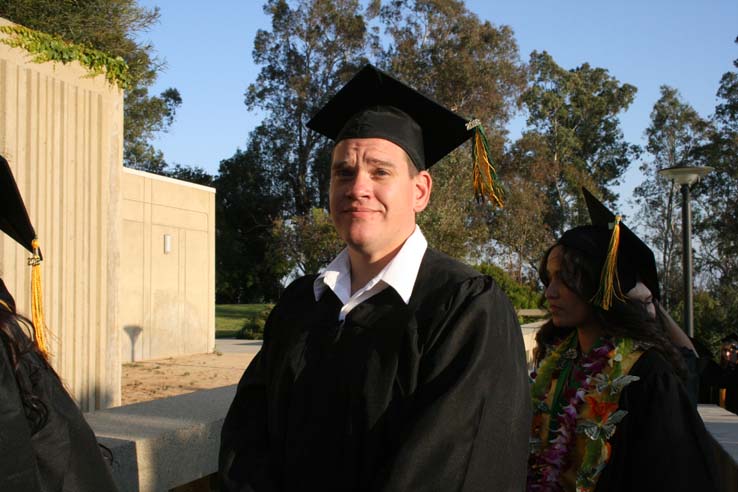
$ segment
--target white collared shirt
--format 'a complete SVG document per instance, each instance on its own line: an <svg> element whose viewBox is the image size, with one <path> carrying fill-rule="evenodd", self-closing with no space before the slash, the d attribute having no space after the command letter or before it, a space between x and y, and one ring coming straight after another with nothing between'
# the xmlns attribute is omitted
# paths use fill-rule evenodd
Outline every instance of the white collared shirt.
<svg viewBox="0 0 738 492"><path fill-rule="evenodd" d="M427 248L427 241L417 225L414 232L410 235L396 255L381 271L364 286L351 295L350 260L347 247L341 252L314 281L314 293L316 301L320 299L327 288L331 288L343 305L339 313L339 321L343 321L351 310L355 307L388 287L392 287L407 305L413 290L422 259Z"/></svg>

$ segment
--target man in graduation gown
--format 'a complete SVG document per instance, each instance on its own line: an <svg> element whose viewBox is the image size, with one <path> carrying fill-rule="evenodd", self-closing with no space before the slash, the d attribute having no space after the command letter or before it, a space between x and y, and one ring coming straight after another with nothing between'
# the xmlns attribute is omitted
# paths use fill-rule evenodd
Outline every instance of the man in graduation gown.
<svg viewBox="0 0 738 492"><path fill-rule="evenodd" d="M427 169L473 135L464 119L375 68L367 65L313 117L307 126L335 141L331 167L330 209L334 225L347 246L322 274L303 277L289 285L267 321L263 346L242 377L221 433L220 470L222 489L229 491L355 490L388 491L520 491L525 483L530 402L523 342L516 315L508 299L492 279L428 247L414 217L427 206L433 182Z"/></svg>
<svg viewBox="0 0 738 492"><path fill-rule="evenodd" d="M0 491L37 492L115 492L117 488L92 431L79 409L48 362L43 343L39 343L44 329L42 317L30 321L18 315L13 297L0 277ZM0 229L30 252L34 263L41 260L40 251L35 240L36 236L7 161L0 155Z"/></svg>

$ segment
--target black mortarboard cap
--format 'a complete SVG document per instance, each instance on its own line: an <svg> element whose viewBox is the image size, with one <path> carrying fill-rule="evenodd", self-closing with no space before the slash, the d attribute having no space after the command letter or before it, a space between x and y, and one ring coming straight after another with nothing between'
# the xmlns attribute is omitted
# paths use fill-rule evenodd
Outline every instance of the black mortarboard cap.
<svg viewBox="0 0 738 492"><path fill-rule="evenodd" d="M40 265L42 258L36 235L25 206L7 160L0 155L0 217L0 229L33 254L28 262L31 267L31 314L34 330L34 339L42 354L48 355L46 340L43 310ZM10 301L14 303L12 297L3 284L0 290L0 299L7 305L6 295L10 297Z"/></svg>
<svg viewBox="0 0 738 492"><path fill-rule="evenodd" d="M657 269L654 253L643 241L624 224L620 223L620 240L618 255L618 273L623 293L629 291L639 279L648 288L655 299L660 299L660 293ZM617 216L613 213L588 190L582 187L583 192L590 216L591 224L611 228Z"/></svg>
<svg viewBox="0 0 738 492"><path fill-rule="evenodd" d="M30 252L34 251L33 244L36 234L30 220L23 201L7 160L0 154L0 189L3 191L0 194L0 229Z"/></svg>
<svg viewBox="0 0 738 492"><path fill-rule="evenodd" d="M364 67L321 108L307 124L309 128L337 142L350 138L382 138L399 146L408 154L417 169L421 170L429 168L470 138L475 137L474 151L475 169L475 191L478 197L487 197L501 205L501 190L496 182L496 173L489 160L486 137L478 120L469 121L388 74L369 64Z"/></svg>

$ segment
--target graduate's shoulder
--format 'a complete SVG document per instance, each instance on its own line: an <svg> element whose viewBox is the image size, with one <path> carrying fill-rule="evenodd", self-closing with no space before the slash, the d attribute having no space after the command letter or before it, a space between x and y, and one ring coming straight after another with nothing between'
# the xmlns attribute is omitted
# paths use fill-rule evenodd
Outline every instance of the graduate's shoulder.
<svg viewBox="0 0 738 492"><path fill-rule="evenodd" d="M630 374L638 376L642 378L653 377L677 377L674 369L661 352L652 347L644 350L642 354L638 359L631 369Z"/></svg>
<svg viewBox="0 0 738 492"><path fill-rule="evenodd" d="M493 279L468 265L456 259L434 249L428 247L423 259L416 284L422 291L439 295L448 295L461 289L467 295L474 296L482 294L497 296L504 295Z"/></svg>
<svg viewBox="0 0 738 492"><path fill-rule="evenodd" d="M638 377L637 381L629 385L624 389L623 396L636 402L659 400L678 400L686 398L682 382L672 365L661 352L653 348L647 348L641 355L630 370L629 375Z"/></svg>
<svg viewBox="0 0 738 492"><path fill-rule="evenodd" d="M286 287L279 300L280 303L302 299L309 295L312 299L314 296L314 284L318 275L313 274L300 277L294 280Z"/></svg>

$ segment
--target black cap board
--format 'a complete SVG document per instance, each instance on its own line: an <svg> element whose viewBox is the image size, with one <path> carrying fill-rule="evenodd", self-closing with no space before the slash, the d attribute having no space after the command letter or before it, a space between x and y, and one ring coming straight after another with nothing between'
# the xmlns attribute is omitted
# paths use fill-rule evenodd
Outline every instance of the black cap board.
<svg viewBox="0 0 738 492"><path fill-rule="evenodd" d="M38 348L44 356L48 356L43 309L40 264L42 259L35 232L9 165L6 159L0 155L0 215L0 229L33 254L28 260L31 267L31 314L34 331L34 340ZM11 311L15 312L15 302L0 278L0 304Z"/></svg>
<svg viewBox="0 0 738 492"><path fill-rule="evenodd" d="M350 138L381 138L391 141L406 151L417 168L421 170L429 168L474 135L473 127L467 128L467 120L388 74L369 64L364 67L319 110L307 124L309 128L337 142Z"/></svg>
<svg viewBox="0 0 738 492"><path fill-rule="evenodd" d="M0 155L0 190L3 190L0 194L0 229L22 246L32 253L34 249L32 244L36 234L29 218L27 211L8 162L4 157Z"/></svg>
<svg viewBox="0 0 738 492"><path fill-rule="evenodd" d="M653 297L659 301L660 293L657 269L654 253L636 234L621 222L620 227L620 242L618 254L618 274L623 292L630 290L639 279L650 290ZM586 188L582 187L583 192L588 209L592 225L611 228L616 216Z"/></svg>

